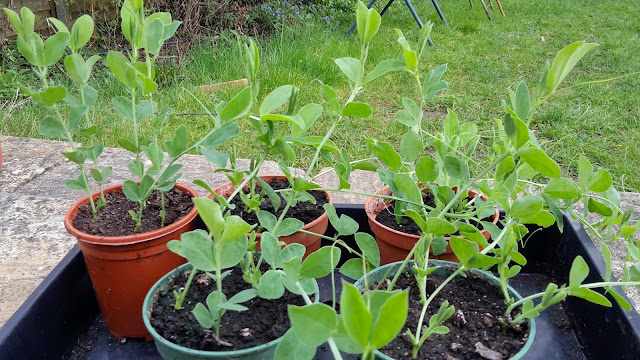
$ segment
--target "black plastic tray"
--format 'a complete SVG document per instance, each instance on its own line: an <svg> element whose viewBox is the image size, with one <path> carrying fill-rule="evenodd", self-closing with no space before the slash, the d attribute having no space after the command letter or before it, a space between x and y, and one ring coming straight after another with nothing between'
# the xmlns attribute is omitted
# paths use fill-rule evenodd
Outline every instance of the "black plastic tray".
<svg viewBox="0 0 640 360"><path fill-rule="evenodd" d="M135 339L119 340L112 337L102 325L97 304L81 253L75 246L0 330L0 359L68 359L74 353L91 360L114 359L160 359L153 343ZM569 299L536 319L537 332L534 344L524 359L640 359L640 317L636 311L625 311L616 304L609 309L574 298ZM592 282L601 281L605 271L604 261L581 225L565 216L565 231L561 234L554 228L538 231L529 239L523 252L529 261L521 273L511 284L524 296L543 290L549 280L560 284L567 282L569 270L573 260L577 255L582 255L592 270L586 281ZM336 208L339 214L348 214L361 225L361 231L368 231L367 219L362 205L337 204ZM317 359L331 358L325 347L321 346L318 351ZM329 282L321 281L320 287L330 286Z"/></svg>

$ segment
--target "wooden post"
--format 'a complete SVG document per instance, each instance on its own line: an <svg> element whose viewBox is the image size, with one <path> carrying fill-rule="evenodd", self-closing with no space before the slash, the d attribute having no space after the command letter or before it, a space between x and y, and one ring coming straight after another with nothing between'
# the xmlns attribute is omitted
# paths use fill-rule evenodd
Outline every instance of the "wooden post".
<svg viewBox="0 0 640 360"><path fill-rule="evenodd" d="M71 15L66 0L57 0L52 2L55 8L52 8L52 16L56 17L58 20L62 21L65 25L69 26L71 20Z"/></svg>

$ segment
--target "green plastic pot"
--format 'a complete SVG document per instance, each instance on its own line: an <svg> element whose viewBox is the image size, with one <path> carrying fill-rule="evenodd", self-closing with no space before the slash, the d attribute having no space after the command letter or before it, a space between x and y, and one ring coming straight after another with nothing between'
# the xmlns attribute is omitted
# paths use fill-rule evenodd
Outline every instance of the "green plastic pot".
<svg viewBox="0 0 640 360"><path fill-rule="evenodd" d="M149 316L153 302L153 298L156 291L167 283L170 278L185 271L191 270L192 266L188 263L175 269L168 273L155 283L146 296L143 304L142 315L144 323L147 329L152 336L157 349L161 356L166 360L194 360L217 359L242 360L264 360L273 359L275 354L276 348L282 338L281 337L264 344L250 348L232 351L207 351L190 349L173 343L160 336L151 325L149 320ZM319 302L319 289L316 281L315 288L315 302Z"/></svg>
<svg viewBox="0 0 640 360"><path fill-rule="evenodd" d="M380 267L373 270L367 274L370 283L380 282L389 270L388 276L394 276L401 266L402 262L395 262ZM510 359L515 360L522 359L533 345L536 332L535 321L529 318L529 337L523 348L515 355ZM461 264L448 261L438 260L429 260L429 263L442 268L436 270L431 274L445 276L450 275L453 271L450 270L450 266L457 267ZM494 276L490 273L482 270L472 269L471 271L478 275L489 283L495 286L499 286L499 279ZM509 286L507 291L517 300L521 300L522 296L511 287ZM376 359L385 360L392 360L394 359L376 350ZM362 291L364 291L364 276L353 284ZM413 265L415 261L411 260L406 268L410 269ZM444 267L449 265L449 269Z"/></svg>

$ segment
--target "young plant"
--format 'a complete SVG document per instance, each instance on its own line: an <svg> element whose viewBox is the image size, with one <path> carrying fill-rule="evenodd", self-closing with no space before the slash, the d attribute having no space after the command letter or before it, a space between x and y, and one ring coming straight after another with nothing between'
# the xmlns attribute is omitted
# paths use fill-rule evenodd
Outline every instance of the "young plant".
<svg viewBox="0 0 640 360"><path fill-rule="evenodd" d="M99 209L105 205L103 185L112 172L112 167L99 168L98 159L103 151L103 145L95 142L92 138L100 130L92 123L90 108L97 101L98 91L88 84L94 66L101 58L95 55L86 59L79 53L91 38L94 30L93 20L86 14L76 20L70 32L65 25L56 19L49 18L56 26L58 31L45 41L34 30L35 15L27 8L22 8L20 14L6 8L4 10L8 17L14 30L18 34L17 43L19 51L32 66L33 71L41 81L42 90L35 90L19 83L14 84L23 92L37 102L51 109L53 113L42 120L37 129L42 136L55 138L64 137L73 151L62 153L68 159L78 165L80 174L76 179L68 180L65 184L69 189L84 191L89 197L89 201L94 217ZM62 85L55 85L50 82L50 70L60 61L67 48L72 52L64 58L65 72L75 86L80 99L72 95L72 90ZM96 203L92 198L87 173L97 182L101 194ZM76 146L77 138L88 137L92 145ZM93 163L93 167L86 165L88 159Z"/></svg>
<svg viewBox="0 0 640 360"><path fill-rule="evenodd" d="M556 91L560 83L583 55L596 45L578 42L562 50L542 75L536 99L531 102L526 84L521 83L516 92L511 92L511 106L505 104L505 117L498 125L498 137L493 139L488 164L475 176L471 178L467 158L449 154L441 156L451 149L456 149L459 140L456 128L463 128L449 115L446 120L444 134L434 134L434 146L439 158L426 160L431 165L426 172L416 167L415 173L416 179L402 173L402 163L391 169L393 177L386 173L383 180L398 189L399 196L405 196L409 205L402 212L415 220L422 232L420 239L403 264L405 266L410 258L415 256L414 274L420 290L423 306L415 332L408 332L408 336L414 346L413 355L414 359L430 333L438 329L451 311L444 305L429 321L429 325L425 329L426 310L436 296L451 280L471 269L487 268L496 265L500 276L500 284L509 308L506 322L514 326L526 319L536 317L540 311L570 295L610 307L610 303L605 297L590 289L602 287L625 308L631 308L613 289L616 283L607 281L593 284L582 284L589 271L582 257L575 260L571 272L569 286L550 284L546 291L516 302L507 291L508 280L517 274L527 261L518 251L518 242L524 243L528 224L547 227L557 222L562 231L562 209L588 225L586 217L590 212L604 217L596 223L611 237L612 225L622 223L626 232L619 230L617 234L633 234L637 228L628 225L629 218L616 204L617 193L613 187L610 175L603 169L594 172L587 160L581 158L579 184L562 175L560 168L541 148L532 131L528 129L534 110ZM505 215L501 221L502 228L480 220L480 225L491 233L491 242L480 236L478 228L471 223L461 221L464 215L449 214L449 210L458 206L460 200L471 189L481 190L488 198L486 204L505 208ZM428 265L429 252L436 240L457 230L461 236L451 236L450 244L461 265L426 299L426 279L434 269ZM454 180L458 190L448 197L443 208L431 209L421 203L421 193L416 180L423 183L436 180L444 182ZM640 285L637 262L618 285ZM377 155L378 159L389 167L389 158L402 158L391 149L383 155ZM577 214L571 207L581 200L587 203L584 214ZM607 260L607 279L611 276L610 253L604 245L603 251ZM509 313L522 304L521 313L513 318ZM633 259L634 240L630 242L628 259ZM535 177L548 179L546 183L537 183L531 180ZM490 173L493 181L481 180ZM543 298L535 307L532 299ZM395 284L400 270L389 285ZM615 214L615 219L608 218Z"/></svg>

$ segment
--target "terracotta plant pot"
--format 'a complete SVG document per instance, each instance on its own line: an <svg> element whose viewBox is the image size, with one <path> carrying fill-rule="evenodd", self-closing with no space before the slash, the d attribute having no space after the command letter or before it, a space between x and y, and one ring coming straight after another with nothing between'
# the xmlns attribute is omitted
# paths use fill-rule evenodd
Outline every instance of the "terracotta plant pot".
<svg viewBox="0 0 640 360"><path fill-rule="evenodd" d="M374 234L380 250L381 264L386 264L398 261L403 261L407 256L415 244L421 236L404 233L386 226L375 220L379 213L390 206L390 201L383 199L374 197L370 197L365 204L365 209L370 227ZM434 259L458 262L459 260L452 250L448 242L450 237L446 237L447 245L445 252L439 255L430 257ZM385 187L376 193L391 197L392 193L389 187ZM493 220L494 225L498 222L499 216L499 212L497 208ZM487 240L491 237L488 231L482 229L482 233ZM470 197L475 197L478 193L470 189L469 194ZM480 195L484 201L488 198L484 195Z"/></svg>
<svg viewBox="0 0 640 360"><path fill-rule="evenodd" d="M185 259L168 250L166 244L171 240L179 240L181 234L195 229L195 220L197 213L195 206L186 216L163 228L149 232L125 236L106 237L87 234L80 231L73 226L72 222L78 212L79 207L88 203L88 197L84 197L73 205L65 216L65 227L70 234L77 238L78 245L82 251L87 267L107 329L116 337L144 337L148 340L152 339L144 325L140 312L146 294L156 281L176 267L186 262ZM196 198L197 191L177 183L175 188ZM105 192L122 192L122 184L105 188ZM98 191L91 195L96 199L100 196Z"/></svg>
<svg viewBox="0 0 640 360"><path fill-rule="evenodd" d="M285 242L286 244L295 243L300 243L306 247L305 257L321 248L321 237L299 232L293 233L295 234L280 237L279 240ZM324 234L328 226L328 216L326 212L313 221L304 225L302 229L311 232L319 234ZM214 189L217 194L225 198L231 195L235 190L233 184L229 182ZM269 184L276 180L287 181L286 175L263 175L259 177ZM333 204L332 197L328 192L323 192L330 204ZM257 233L257 239L258 243L256 247L256 251L260 251L260 243L259 243L261 235Z"/></svg>

